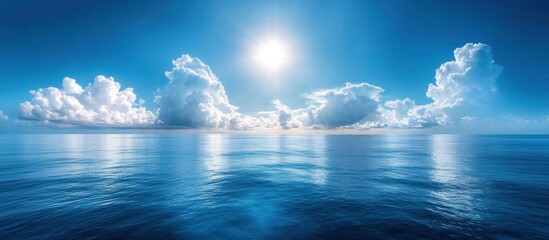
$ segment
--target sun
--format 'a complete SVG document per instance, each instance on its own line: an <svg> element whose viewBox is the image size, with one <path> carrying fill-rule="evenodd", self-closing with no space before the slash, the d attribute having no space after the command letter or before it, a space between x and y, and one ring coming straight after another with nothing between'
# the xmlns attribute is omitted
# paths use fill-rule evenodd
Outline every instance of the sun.
<svg viewBox="0 0 549 240"><path fill-rule="evenodd" d="M273 71L279 70L286 65L289 59L288 49L285 44L281 41L277 39L273 39L266 41L259 45L255 58L261 66L268 70Z"/></svg>

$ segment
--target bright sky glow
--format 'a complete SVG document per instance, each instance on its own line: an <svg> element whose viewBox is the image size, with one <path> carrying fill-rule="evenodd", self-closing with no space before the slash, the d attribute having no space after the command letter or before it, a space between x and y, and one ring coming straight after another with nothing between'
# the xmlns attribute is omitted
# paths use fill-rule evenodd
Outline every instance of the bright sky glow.
<svg viewBox="0 0 549 240"><path fill-rule="evenodd" d="M267 70L272 71L278 71L286 65L289 60L289 55L287 47L282 41L276 39L272 39L263 43L257 48L257 52L255 58L261 66Z"/></svg>

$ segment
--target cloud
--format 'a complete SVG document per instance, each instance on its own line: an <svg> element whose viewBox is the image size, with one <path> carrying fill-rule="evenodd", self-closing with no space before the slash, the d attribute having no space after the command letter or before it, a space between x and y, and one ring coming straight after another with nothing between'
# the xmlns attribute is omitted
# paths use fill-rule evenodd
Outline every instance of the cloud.
<svg viewBox="0 0 549 240"><path fill-rule="evenodd" d="M308 120L308 113L304 109L292 110L287 105L282 104L280 100L276 99L271 102L276 110L275 115L278 121L278 126L283 129L301 128L307 124Z"/></svg>
<svg viewBox="0 0 549 240"><path fill-rule="evenodd" d="M8 116L3 113L3 111L0 111L0 122L2 121L6 121L10 118Z"/></svg>
<svg viewBox="0 0 549 240"><path fill-rule="evenodd" d="M488 45L480 43L468 43L462 47L454 50L454 60L443 64L436 70L435 78L436 82L429 85L426 95L433 100L433 105L442 108L452 108L464 103L471 103L483 97L488 93L495 90L495 81L502 71L502 67L496 64L493 59L491 47Z"/></svg>
<svg viewBox="0 0 549 240"><path fill-rule="evenodd" d="M309 118L310 123L314 126L319 126L323 128L335 128L354 124L363 121L377 120L379 113L380 94L385 90L379 87L365 83L356 84L346 83L345 87L326 90L321 90L312 93L306 96L310 101L308 106Z"/></svg>
<svg viewBox="0 0 549 240"><path fill-rule="evenodd" d="M462 47L454 50L454 60L443 64L436 70L435 79L435 83L430 83L426 95L427 97L431 98L434 102L424 105L415 105L414 101L410 99L387 101L385 105L384 116L387 126L404 128L409 127L418 127L445 126L459 122L470 121L473 117L468 115L473 107L479 107L479 102L488 98L491 93L495 91L495 81L502 71L502 67L496 64L493 59L491 47L488 45L480 43L467 43Z"/></svg>
<svg viewBox="0 0 549 240"><path fill-rule="evenodd" d="M156 92L155 101L159 107L158 112L158 123L166 125L174 125L192 128L233 128L238 125L239 114L237 112L237 107L230 104L222 84L208 66L197 58L193 58L188 55L184 55L172 62L174 66L172 70L164 73L169 80L168 84Z"/></svg>
<svg viewBox="0 0 549 240"><path fill-rule="evenodd" d="M534 134L547 133L549 130L549 125L547 119L542 117L534 118L519 116L512 114L504 114L506 115L493 116L486 118L467 117L463 118L460 125L455 127L462 132L487 133L530 133Z"/></svg>
<svg viewBox="0 0 549 240"><path fill-rule="evenodd" d="M285 129L336 129L376 120L379 116L380 112L380 95L383 89L367 83L354 84L350 83L346 83L345 87L324 90L320 90L304 95L308 101L306 107L295 109L291 109L279 100L273 100L272 105L275 110L259 112L254 117L248 116L249 121L240 121L250 123L249 128L262 129L276 128Z"/></svg>
<svg viewBox="0 0 549 240"><path fill-rule="evenodd" d="M249 121L241 121L249 124L249 128L258 129L268 129L272 128L289 129L335 129L375 120L379 117L380 111L380 95L383 89L367 83L354 84L350 83L346 83L345 87L324 90L320 90L304 95L308 101L306 107L295 109L291 109L287 106L277 99L272 101L272 105L275 110L259 112L254 116L247 116Z"/></svg>
<svg viewBox="0 0 549 240"><path fill-rule="evenodd" d="M379 123L375 127L405 128L421 128L445 125L448 120L446 115L442 110L437 108L430 104L426 105L416 105L414 101L408 98L401 100L385 101L385 107L382 111L382 116Z"/></svg>
<svg viewBox="0 0 549 240"><path fill-rule="evenodd" d="M86 125L124 126L147 125L155 121L155 115L142 106L143 100L138 100L132 88L126 88L120 92L121 85L111 77L107 78L99 74L95 79L93 83L84 88L79 85L76 80L68 77L63 78L62 89L51 87L30 91L31 99L20 104L19 109L19 118L23 120L33 120L43 122L49 122L65 124Z"/></svg>

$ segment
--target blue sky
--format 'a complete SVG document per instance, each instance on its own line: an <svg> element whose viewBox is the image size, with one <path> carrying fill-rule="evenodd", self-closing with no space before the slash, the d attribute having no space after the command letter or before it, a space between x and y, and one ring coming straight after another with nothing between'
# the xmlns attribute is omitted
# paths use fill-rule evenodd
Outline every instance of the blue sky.
<svg viewBox="0 0 549 240"><path fill-rule="evenodd" d="M84 88L99 75L111 76L125 88L131 87L137 98L146 100L142 106L156 116L179 98L171 92L184 92L189 89L170 89L165 72L173 69L172 61L186 54L209 66L224 88L228 103L239 109L224 111L220 119L233 118L235 114L256 116L258 112L278 110L276 118L280 120L280 109L272 104L277 98L300 127L319 128L347 127L357 122L375 128L386 126L378 123L378 117L367 119L370 113L354 116L347 112L327 112L348 117L343 121L326 121L315 118L303 120L305 112L321 113L323 101L329 101L327 95L315 100L310 97L322 90L343 89L347 81L353 84L367 83L384 90L380 96L368 95L377 105L386 108L387 101L410 99L418 106L431 104L434 100L425 95L430 83L435 83L435 70L445 63L454 60L453 51L470 43L483 43L490 47L494 62L502 68L489 92L490 98L479 100L483 109L469 112L445 109L442 114L504 122L513 119L547 129L546 118L549 113L549 25L549 3L545 1L261 1L131 1L1 1L0 8L0 110L10 118L1 125L21 125L20 103L31 100L29 91L52 86L61 89L64 76L73 78ZM261 42L274 36L284 42L290 54L288 64L275 72L264 70L250 57ZM228 127L222 119L213 125L201 124L202 115L191 121L180 115L181 111L192 111L186 106L177 106L168 121L187 127ZM82 121L63 121L33 114L32 120L81 125ZM164 89L162 96L171 103L159 103L154 101L159 89ZM437 121L437 126L457 127L457 121ZM432 126L424 121L413 128ZM377 111L364 108L361 101L361 111ZM334 104L334 110L343 107ZM350 123L342 125L335 122Z"/></svg>

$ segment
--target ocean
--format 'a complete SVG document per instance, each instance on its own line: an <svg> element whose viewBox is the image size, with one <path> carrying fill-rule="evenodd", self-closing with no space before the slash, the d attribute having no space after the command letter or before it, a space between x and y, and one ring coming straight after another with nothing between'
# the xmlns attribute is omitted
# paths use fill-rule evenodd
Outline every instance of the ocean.
<svg viewBox="0 0 549 240"><path fill-rule="evenodd" d="M200 135L148 134L0 134L0 239L549 239L549 136L533 135L255 135L206 134Z"/></svg>

